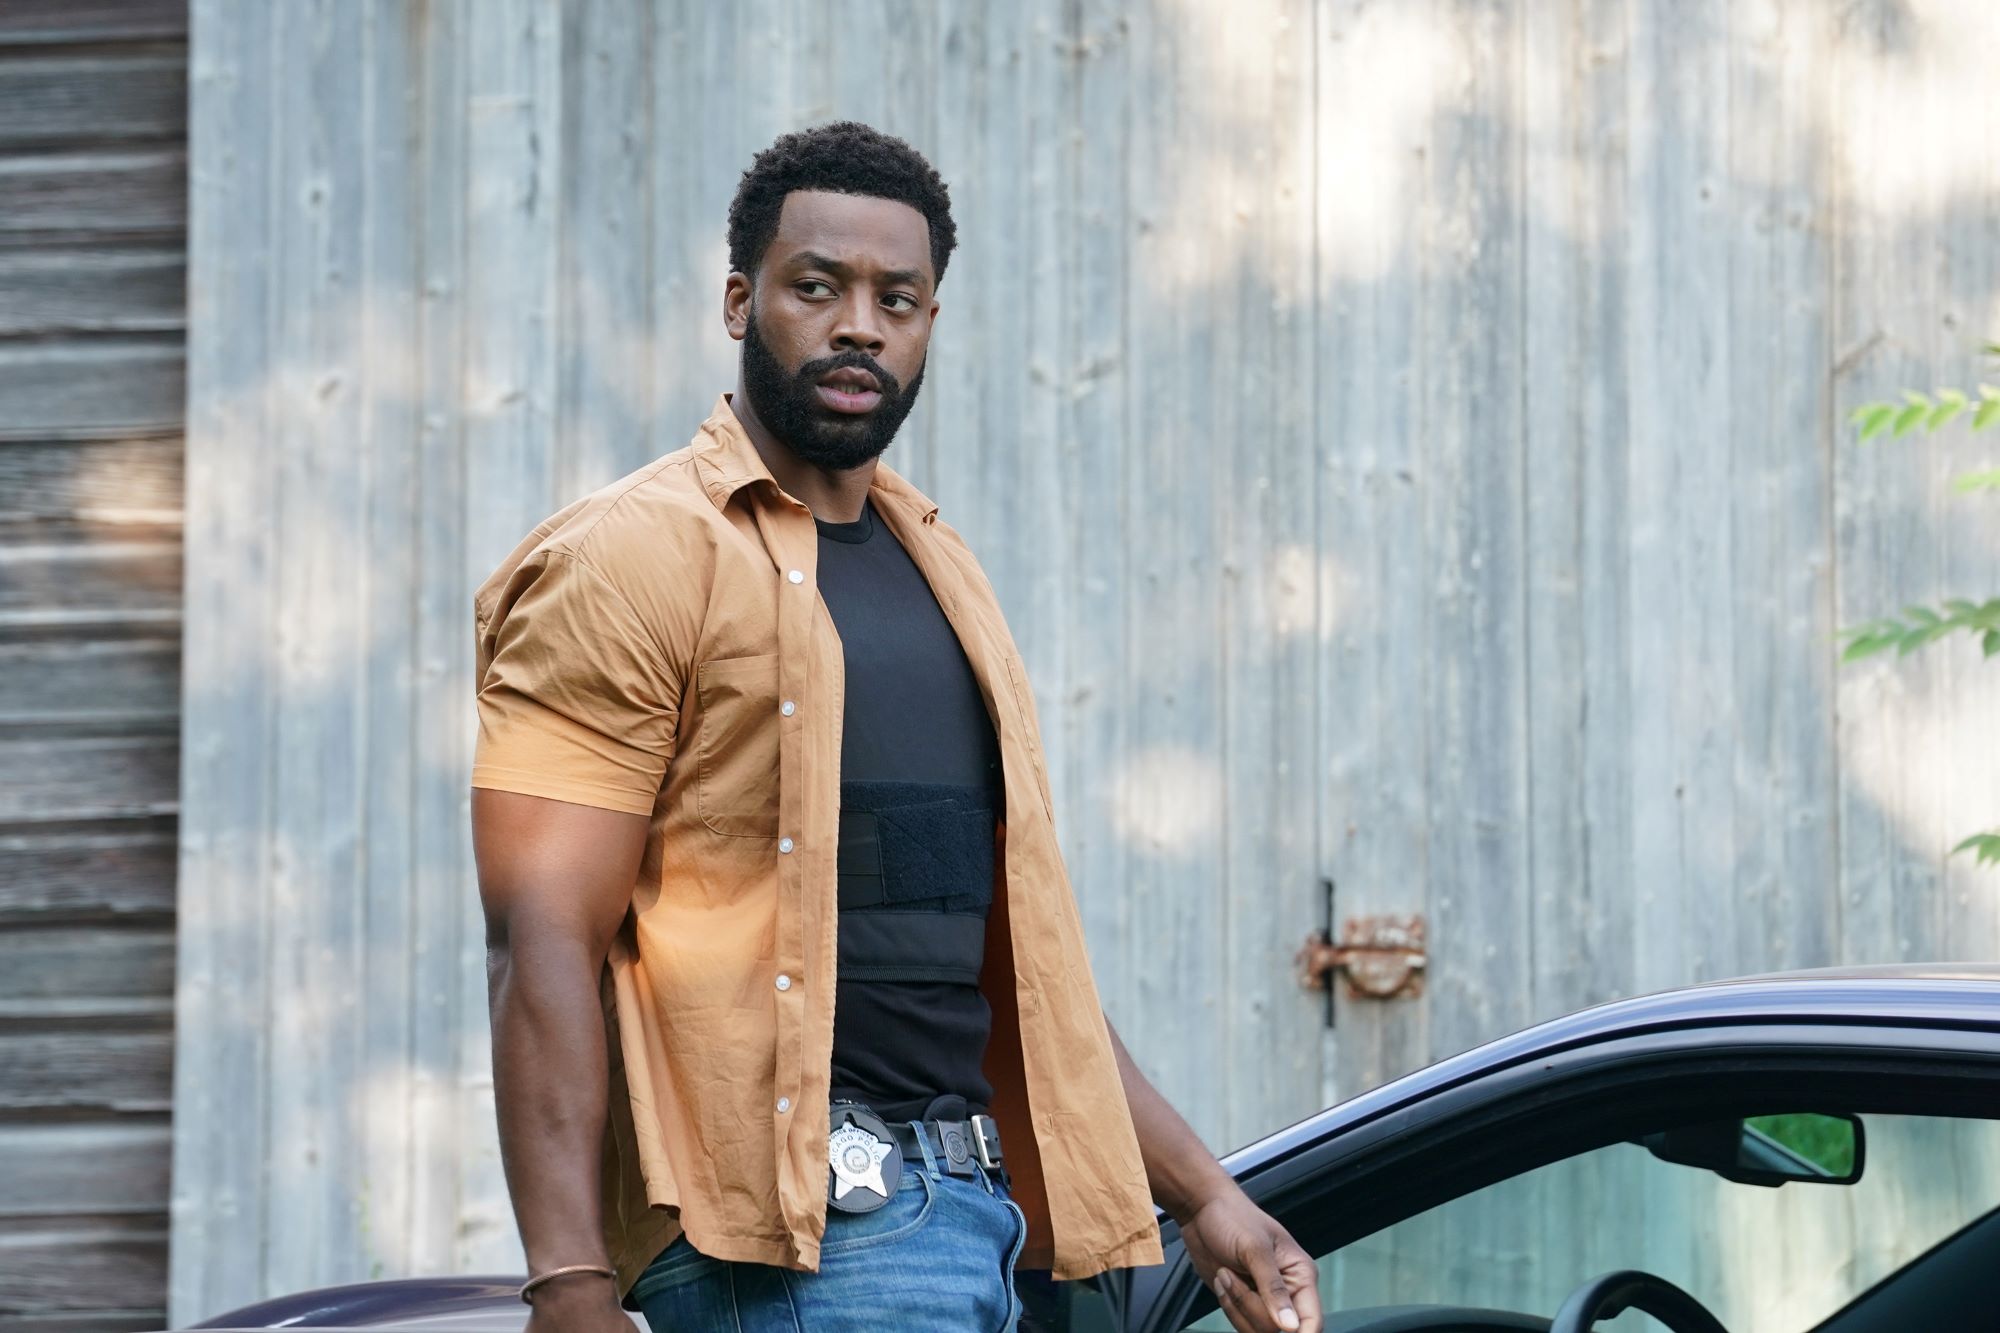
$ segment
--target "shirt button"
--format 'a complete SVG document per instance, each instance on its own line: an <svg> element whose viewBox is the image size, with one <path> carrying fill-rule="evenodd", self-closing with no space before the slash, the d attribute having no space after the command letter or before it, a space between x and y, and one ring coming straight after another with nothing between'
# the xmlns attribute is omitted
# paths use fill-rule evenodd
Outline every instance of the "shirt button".
<svg viewBox="0 0 2000 1333"><path fill-rule="evenodd" d="M781 1114L788 1113L791 1108L791 1100L787 1097L780 1097L776 1104L777 1111Z"/></svg>
<svg viewBox="0 0 2000 1333"><path fill-rule="evenodd" d="M786 716L790 716L794 714L796 710L795 702L791 700L784 700L781 705L781 713Z"/></svg>
<svg viewBox="0 0 2000 1333"><path fill-rule="evenodd" d="M786 837L779 840L779 849L781 853L789 853L794 849L794 844L792 838Z"/></svg>
<svg viewBox="0 0 2000 1333"><path fill-rule="evenodd" d="M790 582L794 584L801 584L804 580L804 576L801 570L793 569L789 571L787 576Z"/></svg>
<svg viewBox="0 0 2000 1333"><path fill-rule="evenodd" d="M791 987L792 981L788 974L781 974L777 976L775 983L776 987L780 991L788 991Z"/></svg>

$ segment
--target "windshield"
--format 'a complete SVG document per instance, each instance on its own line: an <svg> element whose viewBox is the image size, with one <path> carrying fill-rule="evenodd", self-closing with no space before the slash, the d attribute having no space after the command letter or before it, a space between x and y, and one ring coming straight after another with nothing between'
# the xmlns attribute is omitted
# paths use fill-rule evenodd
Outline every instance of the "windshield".
<svg viewBox="0 0 2000 1333"><path fill-rule="evenodd" d="M1952 1233L2000 1205L2000 1122L1866 1114L1863 1176L1850 1185L1787 1184L1777 1188L1730 1182L1705 1169L1667 1162L1637 1144L1619 1143L1554 1163L1457 1198L1319 1258L1322 1292L1328 1312L1396 1305L1448 1304L1552 1316L1570 1292L1595 1276L1619 1269L1641 1269L1676 1283L1702 1302L1733 1333L1803 1333ZM1660 1326L1638 1313L1600 1323L1605 1333L1650 1333ZM1192 1328L1228 1329L1226 1318L1213 1313Z"/></svg>

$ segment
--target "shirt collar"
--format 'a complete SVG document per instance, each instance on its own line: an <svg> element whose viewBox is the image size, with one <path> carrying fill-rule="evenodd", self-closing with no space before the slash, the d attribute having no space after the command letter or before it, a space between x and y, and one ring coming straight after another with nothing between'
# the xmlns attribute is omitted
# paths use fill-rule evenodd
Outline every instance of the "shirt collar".
<svg viewBox="0 0 2000 1333"><path fill-rule="evenodd" d="M726 508L737 489L756 481L768 482L773 490L781 489L731 408L731 393L720 394L708 418L703 423L694 456L702 486L719 511ZM888 502L899 504L926 524L934 523L939 507L901 475L878 458L869 492L878 505Z"/></svg>

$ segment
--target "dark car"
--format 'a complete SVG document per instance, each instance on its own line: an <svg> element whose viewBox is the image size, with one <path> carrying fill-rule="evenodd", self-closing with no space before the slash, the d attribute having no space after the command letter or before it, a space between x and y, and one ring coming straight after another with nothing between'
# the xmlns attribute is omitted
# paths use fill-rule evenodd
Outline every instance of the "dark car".
<svg viewBox="0 0 2000 1333"><path fill-rule="evenodd" d="M1695 1333L1919 1333L2000 1329L2000 965L1812 971L1710 984L1594 1007L1453 1057L1336 1106L1225 1158L1244 1188L1318 1258L1328 1329L1340 1333L1581 1333L1629 1308L1616 1327ZM373 1283L273 1301L214 1320L203 1328L519 1329L524 1317L509 1276ZM1165 1264L1049 1288L1023 1281L1042 1327L1069 1333L1139 1333L1228 1328L1167 1223Z"/></svg>

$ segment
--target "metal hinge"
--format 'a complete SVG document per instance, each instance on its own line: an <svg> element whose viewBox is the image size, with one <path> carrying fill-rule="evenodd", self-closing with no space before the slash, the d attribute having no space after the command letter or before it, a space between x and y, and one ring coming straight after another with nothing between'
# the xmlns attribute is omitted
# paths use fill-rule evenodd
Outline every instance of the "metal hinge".
<svg viewBox="0 0 2000 1333"><path fill-rule="evenodd" d="M1422 914L1351 917L1341 922L1338 939L1332 934L1335 917L1335 882L1330 878L1322 879L1326 925L1308 936L1295 958L1302 987L1326 993L1325 1022L1331 1028L1335 1021L1333 973L1341 972L1349 999L1376 999L1415 998L1421 995L1426 964L1426 920Z"/></svg>

